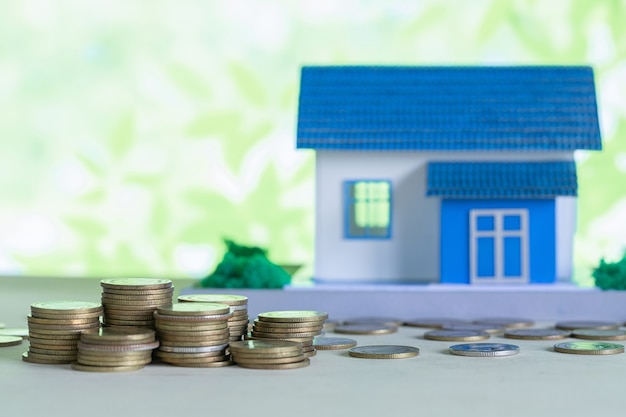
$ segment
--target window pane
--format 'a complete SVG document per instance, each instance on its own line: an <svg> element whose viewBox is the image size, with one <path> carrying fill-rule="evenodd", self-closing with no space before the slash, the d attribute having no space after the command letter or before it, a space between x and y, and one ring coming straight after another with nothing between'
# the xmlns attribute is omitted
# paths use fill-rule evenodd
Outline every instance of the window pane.
<svg viewBox="0 0 626 417"><path fill-rule="evenodd" d="M490 231L494 230L495 224L494 220L494 216L478 216L476 219L476 230L481 231Z"/></svg>
<svg viewBox="0 0 626 417"><path fill-rule="evenodd" d="M504 225L503 223L504 230L510 231L519 230L521 229L521 216L519 215L505 215L503 221Z"/></svg>

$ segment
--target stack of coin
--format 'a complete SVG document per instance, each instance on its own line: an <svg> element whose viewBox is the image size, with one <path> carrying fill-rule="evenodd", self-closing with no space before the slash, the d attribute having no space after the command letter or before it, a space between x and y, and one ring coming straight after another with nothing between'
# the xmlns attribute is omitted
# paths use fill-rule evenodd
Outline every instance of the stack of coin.
<svg viewBox="0 0 626 417"><path fill-rule="evenodd" d="M300 343L280 340L245 340L230 343L230 350L234 362L238 365L245 368L262 369L292 369L305 367L309 365L310 361L306 356Z"/></svg>
<svg viewBox="0 0 626 417"><path fill-rule="evenodd" d="M155 355L163 362L178 366L197 367L218 367L232 364L228 350L230 331L229 333L228 321L233 315L228 305L216 303L188 302L175 304L167 307L159 307L154 314L157 334L161 344Z"/></svg>
<svg viewBox="0 0 626 417"><path fill-rule="evenodd" d="M254 322L251 334L249 339L262 340L281 340L301 343L305 357L315 356L316 351L313 345L313 338L322 332L324 321L328 318L328 314L324 312L301 310L293 311L277 311L260 313Z"/></svg>
<svg viewBox="0 0 626 417"><path fill-rule="evenodd" d="M101 281L102 291L102 304L104 308L104 326L129 326L154 329L154 319L153 314L157 307L171 305L174 288L171 281L166 279L136 278L124 278L120 279L106 279Z"/></svg>
<svg viewBox="0 0 626 417"><path fill-rule="evenodd" d="M152 361L152 353L159 345L155 338L155 330L136 328L104 328L94 332L83 332L79 341L77 361L71 365L74 370L93 372L112 372L131 371L140 369Z"/></svg>
<svg viewBox="0 0 626 417"><path fill-rule="evenodd" d="M248 300L247 296L226 294L191 294L177 297L179 302L200 302L219 303L229 305L233 316L228 320L228 324L230 336L229 341L239 341L247 333L249 320L247 304Z"/></svg>
<svg viewBox="0 0 626 417"><path fill-rule="evenodd" d="M100 326L100 317L103 311L101 304L91 302L75 301L50 301L31 304L31 314L27 318L28 322L30 346L28 351L23 354L22 359L27 362L43 364L62 364L74 362L77 357L78 349L77 345L82 331L97 330Z"/></svg>

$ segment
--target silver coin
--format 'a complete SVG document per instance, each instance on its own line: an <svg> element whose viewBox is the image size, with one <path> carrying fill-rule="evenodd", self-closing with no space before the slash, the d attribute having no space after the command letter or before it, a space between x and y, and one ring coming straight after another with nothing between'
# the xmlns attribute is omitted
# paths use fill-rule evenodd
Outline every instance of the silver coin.
<svg viewBox="0 0 626 417"><path fill-rule="evenodd" d="M435 330L424 333L423 337L428 340L445 341L474 341L485 340L490 338L490 334L486 332L479 331L461 330Z"/></svg>
<svg viewBox="0 0 626 417"><path fill-rule="evenodd" d="M491 343L472 343L468 344L453 345L449 349L451 354L463 356L484 357L492 357L509 356L518 354L520 350L519 346L509 344Z"/></svg>
<svg viewBox="0 0 626 417"><path fill-rule="evenodd" d="M472 324L466 320L451 318L416 318L405 322L404 325L413 327L436 328L440 328L446 325L451 324Z"/></svg>
<svg viewBox="0 0 626 417"><path fill-rule="evenodd" d="M419 355L420 350L418 348L410 346L386 345L374 345L370 346L363 346L351 348L348 352L350 356L359 358L376 359L397 359L413 357Z"/></svg>
<svg viewBox="0 0 626 417"><path fill-rule="evenodd" d="M577 329L572 331L572 337L581 339L596 340L626 340L626 331L619 330L587 329Z"/></svg>
<svg viewBox="0 0 626 417"><path fill-rule="evenodd" d="M556 323L555 328L565 330L586 329L619 329L619 324L615 322L601 321L564 321Z"/></svg>
<svg viewBox="0 0 626 417"><path fill-rule="evenodd" d="M505 338L515 339L532 340L547 340L562 339L568 337L570 334L570 332L565 330L549 329L534 329L520 328L518 329L514 329L506 330L504 334Z"/></svg>
<svg viewBox="0 0 626 417"><path fill-rule="evenodd" d="M499 333L505 330L503 326L483 324L462 324L464 323L456 324L447 324L441 327L442 330L452 330L475 331L480 331L490 333Z"/></svg>
<svg viewBox="0 0 626 417"><path fill-rule="evenodd" d="M358 344L355 340L347 338L327 337L322 337L318 336L313 339L313 345L315 349L322 350L336 350L352 348Z"/></svg>
<svg viewBox="0 0 626 417"><path fill-rule="evenodd" d="M474 320L474 324L480 324L493 325L506 328L511 328L530 327L535 324L533 320L528 319L524 318L519 318L498 317L494 318L485 318Z"/></svg>

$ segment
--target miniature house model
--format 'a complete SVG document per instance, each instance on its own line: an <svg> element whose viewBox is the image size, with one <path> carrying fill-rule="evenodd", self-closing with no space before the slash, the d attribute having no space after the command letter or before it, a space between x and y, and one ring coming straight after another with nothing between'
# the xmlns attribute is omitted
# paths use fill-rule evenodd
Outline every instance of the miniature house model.
<svg viewBox="0 0 626 417"><path fill-rule="evenodd" d="M302 69L298 120L297 147L316 150L316 232L314 277L317 282L344 282L409 283L426 282L457 283L549 283L571 279L576 213L577 180L574 150L601 150L593 70L585 67L306 67Z"/></svg>

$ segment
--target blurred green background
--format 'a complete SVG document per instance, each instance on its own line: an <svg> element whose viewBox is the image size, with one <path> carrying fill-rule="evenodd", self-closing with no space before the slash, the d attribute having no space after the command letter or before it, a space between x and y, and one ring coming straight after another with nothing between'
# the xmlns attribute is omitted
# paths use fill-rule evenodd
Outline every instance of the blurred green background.
<svg viewBox="0 0 626 417"><path fill-rule="evenodd" d="M304 265L297 279L311 277L313 255L313 153L295 150L295 138L299 69L305 64L589 64L595 67L604 146L602 153L578 153L580 190L579 222L575 248L576 282L590 286L589 270L602 257L619 258L626 243L626 0L571 1L445 0L401 1L348 0L176 1L3 0L0 21L0 275L69 276L137 276L202 277L212 270L226 249L221 238L267 247L274 262Z"/></svg>

